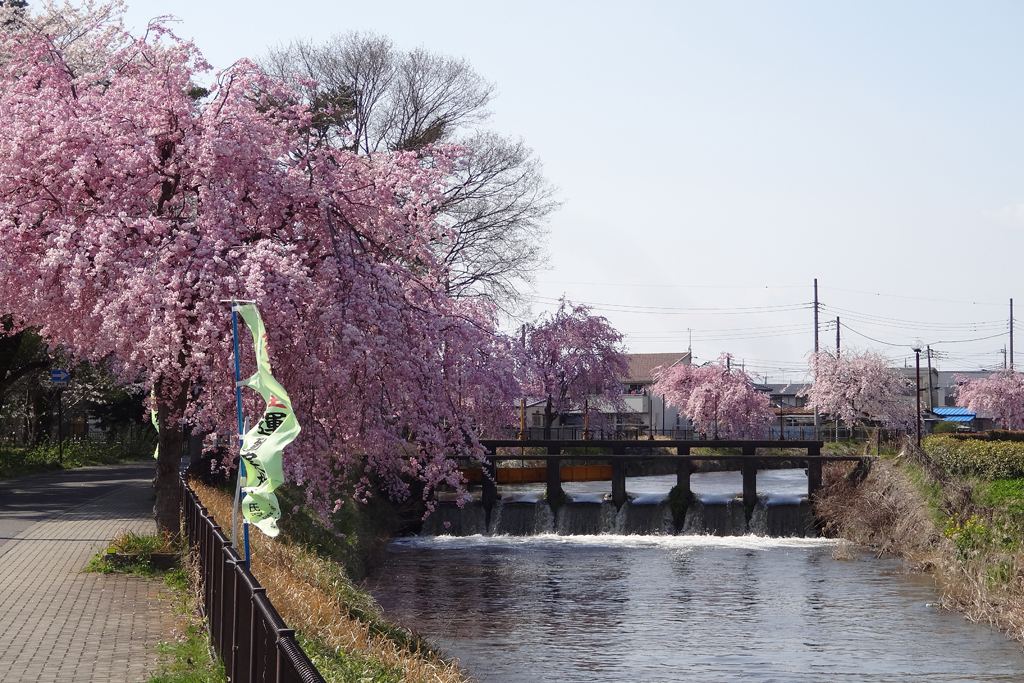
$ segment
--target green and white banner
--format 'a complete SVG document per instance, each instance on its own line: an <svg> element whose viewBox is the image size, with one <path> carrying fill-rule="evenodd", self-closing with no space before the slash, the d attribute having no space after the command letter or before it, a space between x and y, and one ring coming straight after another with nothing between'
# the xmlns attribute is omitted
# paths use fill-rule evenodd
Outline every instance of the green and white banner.
<svg viewBox="0 0 1024 683"><path fill-rule="evenodd" d="M253 334L258 372L248 378L239 382L239 386L246 386L258 391L266 402L264 413L258 423L244 435L240 454L246 466L245 498L242 503L243 516L267 535L273 537L279 533L277 521L280 517L280 507L274 489L284 482L282 463L282 450L301 432L287 393L271 373L266 331L256 306L252 304L234 304L233 308L241 315Z"/></svg>

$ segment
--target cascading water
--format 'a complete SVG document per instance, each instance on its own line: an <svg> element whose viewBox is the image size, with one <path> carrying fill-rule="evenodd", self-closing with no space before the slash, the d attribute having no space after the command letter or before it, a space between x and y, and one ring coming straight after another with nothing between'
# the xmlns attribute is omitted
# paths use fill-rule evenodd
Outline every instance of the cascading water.
<svg viewBox="0 0 1024 683"><path fill-rule="evenodd" d="M465 504L461 509L455 502L440 502L424 522L422 534L429 536L451 535L456 536L469 536L488 533L485 510L479 501L473 501Z"/></svg>
<svg viewBox="0 0 1024 683"><path fill-rule="evenodd" d="M604 502L569 502L562 505L558 511L556 529L557 533L561 535L594 535L605 533L602 522Z"/></svg>
<svg viewBox="0 0 1024 683"><path fill-rule="evenodd" d="M687 509L682 534L704 534L718 536L729 536L744 535L749 532L745 509L741 499L731 495L705 495L696 497Z"/></svg>
<svg viewBox="0 0 1024 683"><path fill-rule="evenodd" d="M672 515L665 495L657 494L647 494L635 497L625 504L620 512L622 520L621 533L628 535L650 535L671 534L675 531L672 519Z"/></svg>
<svg viewBox="0 0 1024 683"><path fill-rule="evenodd" d="M798 492L807 484L801 470L789 470L758 475L770 492L761 494L749 518L736 489L740 484L737 473L727 472L692 475L694 498L688 507L681 528L676 528L668 499L668 491L674 484L674 477L640 477L627 480L627 487L632 485L643 491L629 494L629 500L618 510L605 492L598 490L609 483L566 484L566 500L553 512L540 490L510 487L494 505L489 528L485 511L478 500L460 509L454 503L441 503L424 524L422 535L470 536L474 535L529 536L554 533L569 536L610 534L633 535L694 535L737 536L749 534L777 537L812 537L817 535L814 518L805 496Z"/></svg>

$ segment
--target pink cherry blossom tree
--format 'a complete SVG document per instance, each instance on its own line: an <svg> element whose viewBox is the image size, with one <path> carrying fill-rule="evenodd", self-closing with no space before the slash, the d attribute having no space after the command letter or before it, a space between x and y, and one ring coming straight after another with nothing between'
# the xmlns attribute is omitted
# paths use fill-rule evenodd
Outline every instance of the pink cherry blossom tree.
<svg viewBox="0 0 1024 683"><path fill-rule="evenodd" d="M458 149L444 147L363 157L344 151L309 147L310 114L290 93L243 61L208 82L206 62L192 44L178 40L157 22L141 38L100 23L76 38L74 53L90 56L72 65L61 45L29 23L0 37L0 241L5 246L0 262L0 314L11 314L19 326L35 326L79 359L106 359L124 381L142 381L153 388L160 425L156 518L162 530L178 532L178 474L184 428L234 434L231 326L227 298L256 300L264 316L274 373L289 392L303 431L285 454L285 473L325 515L351 497L364 499L375 475L390 495L402 497L415 477L425 482L424 496L440 483L463 486L451 455L480 456L479 427L511 419L494 415L519 393L507 344L495 332L493 308L484 302L447 296L445 266L435 258L431 244L446 229L433 219ZM209 95L196 99L198 85L209 85ZM252 369L251 350L241 359ZM249 398L251 413L262 408Z"/></svg>
<svg viewBox="0 0 1024 683"><path fill-rule="evenodd" d="M775 417L768 394L755 389L750 378L745 372L730 367L728 354L722 354L717 362L699 366L681 364L668 368L656 368L652 374L656 380L651 392L664 395L666 403L686 414L702 433L711 434L713 438L757 438L762 436Z"/></svg>
<svg viewBox="0 0 1024 683"><path fill-rule="evenodd" d="M628 373L628 362L622 344L622 336L605 317L592 315L588 306L574 305L563 298L556 312L544 316L527 331L525 343L526 362L524 387L527 394L546 399L544 437L549 440L555 418L563 419L567 411L587 409L596 421L601 413L621 407L622 379Z"/></svg>
<svg viewBox="0 0 1024 683"><path fill-rule="evenodd" d="M913 399L914 385L909 379L890 367L884 355L875 351L860 352L849 348L838 358L824 351L811 356L809 363L814 382L806 393L811 406L849 425L876 422L885 427L897 429L914 429L916 405Z"/></svg>
<svg viewBox="0 0 1024 683"><path fill-rule="evenodd" d="M957 386L955 392L957 405L973 411L988 411L994 414L996 422L1007 429L1018 430L1024 429L1024 375L1013 370L1004 370L993 374L986 378L969 378L965 376L956 376Z"/></svg>

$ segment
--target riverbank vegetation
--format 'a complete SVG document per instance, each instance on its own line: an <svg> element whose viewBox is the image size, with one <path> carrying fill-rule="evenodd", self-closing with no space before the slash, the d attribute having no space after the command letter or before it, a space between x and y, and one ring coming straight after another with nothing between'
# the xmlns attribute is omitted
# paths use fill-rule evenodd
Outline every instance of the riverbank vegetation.
<svg viewBox="0 0 1024 683"><path fill-rule="evenodd" d="M372 539L358 540L312 529L302 519L301 511L292 507L292 515L284 514L281 524L282 534L273 540L256 532L250 535L252 571L289 627L295 629L301 646L328 681L371 683L399 682L462 683L469 678L454 661L448 661L413 633L384 621L372 597L355 587L336 558L344 559L376 542ZM224 527L230 526L233 499L227 492L193 482L193 487L203 504ZM349 530L359 534L360 522L351 520Z"/></svg>
<svg viewBox="0 0 1024 683"><path fill-rule="evenodd" d="M919 450L909 438L899 454L878 459L865 477L865 469L855 469L852 463L832 463L825 468L825 486L816 498L815 509L827 534L872 547L879 554L900 557L912 568L934 574L941 592L941 603L945 608L962 612L968 619L997 628L1018 642L1024 642L1024 443L1015 436L1002 439L962 439L950 434L925 437Z"/></svg>

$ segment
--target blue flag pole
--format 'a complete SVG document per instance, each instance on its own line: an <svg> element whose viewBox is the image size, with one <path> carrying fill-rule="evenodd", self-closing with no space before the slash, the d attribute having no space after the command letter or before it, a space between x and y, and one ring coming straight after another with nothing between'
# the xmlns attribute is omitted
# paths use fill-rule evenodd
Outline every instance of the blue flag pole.
<svg viewBox="0 0 1024 683"><path fill-rule="evenodd" d="M241 392L240 355L240 348L238 330L238 322L237 303L232 301L232 320L234 355L234 367L235 379L239 454L242 450L244 434L244 423ZM248 523L243 517L244 558L247 567L250 562L249 533ZM239 455L239 465L237 488L241 488L241 479L246 476L245 460ZM237 541L234 537L237 528L233 522L233 538L237 548ZM243 491L240 498L244 502L245 495Z"/></svg>

